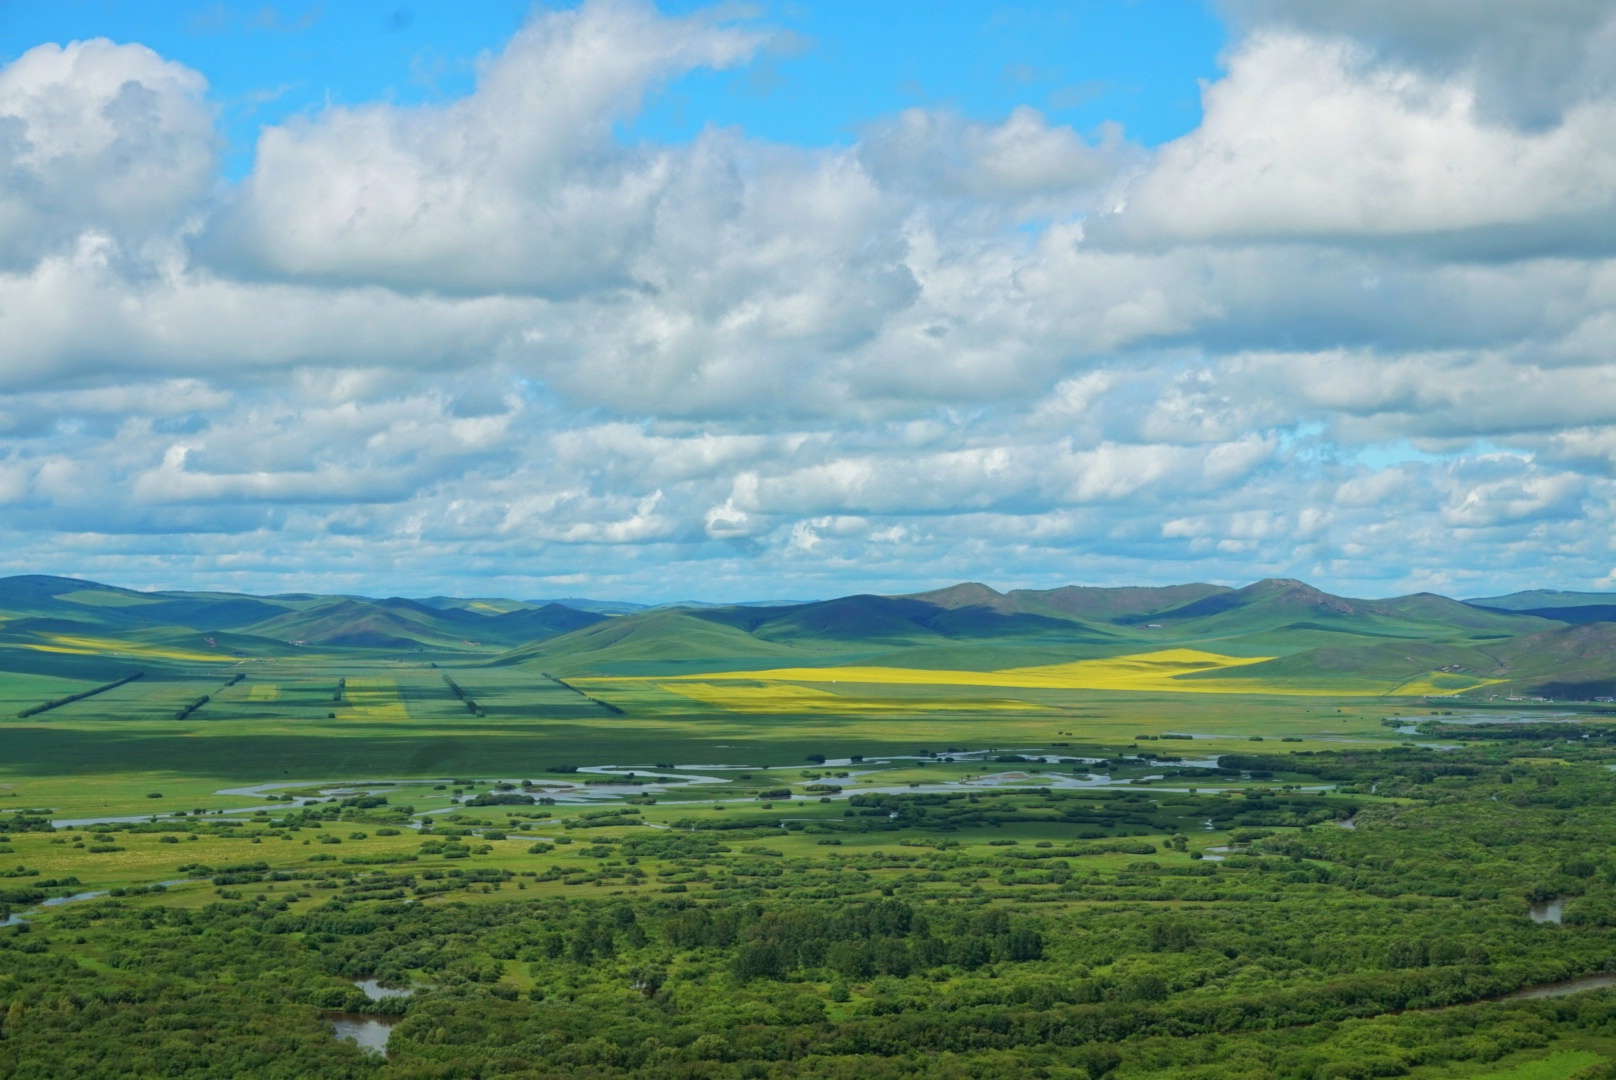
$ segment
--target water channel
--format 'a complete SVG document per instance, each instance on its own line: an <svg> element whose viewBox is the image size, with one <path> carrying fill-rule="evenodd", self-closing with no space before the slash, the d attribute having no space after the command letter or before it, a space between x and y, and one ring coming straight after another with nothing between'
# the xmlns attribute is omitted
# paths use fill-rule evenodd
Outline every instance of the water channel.
<svg viewBox="0 0 1616 1080"><path fill-rule="evenodd" d="M518 792L550 799L560 805L583 805L617 801L633 795L675 795L691 786L732 784L734 779L717 773L759 770L762 766L729 765L623 766L579 766L576 775L604 778L624 778L624 783L581 782L548 775ZM866 786L841 793L894 794L918 791L929 793L1003 787L1049 787L1057 790L1123 788L1166 780L1165 774L1157 773L1121 780L1105 774L1080 774L1036 771L1030 768L1002 770L964 778L884 786ZM279 789L314 789L315 795L296 795L290 800L205 811L207 816L237 816L280 811L358 795L385 794L401 786L450 785L452 779L414 779L399 781L283 781L218 789L216 796L268 799ZM1082 766L1099 759L1072 758L1028 748L1015 750L960 751L946 756L953 763L990 762L991 757L1013 753L1033 755L1024 765ZM52 820L57 828L158 821L159 815L145 814ZM844 769L858 765L891 765L908 761L934 763L944 760L936 756L896 755L865 762L829 759L819 769ZM1216 769L1217 758L1190 758L1158 763L1175 768ZM456 802L415 813L416 820L466 809L465 802ZM499 793L496 784L520 784L518 780L489 781L486 793ZM885 770L867 768L852 770L849 780ZM1327 784L1298 790L1329 790ZM708 798L688 800L693 803L712 801ZM1174 785L1160 790L1185 790Z"/></svg>
<svg viewBox="0 0 1616 1080"><path fill-rule="evenodd" d="M1528 1000L1566 996L1577 993L1616 986L1616 974L1598 974L1524 988L1497 1000L1505 1001Z"/></svg>
<svg viewBox="0 0 1616 1080"><path fill-rule="evenodd" d="M108 895L109 890L92 890L46 899L36 906L21 914L12 914L0 922L0 928L15 926L29 921L25 916L30 913L40 910ZM157 883L163 889L173 886L190 883L199 879L174 879Z"/></svg>

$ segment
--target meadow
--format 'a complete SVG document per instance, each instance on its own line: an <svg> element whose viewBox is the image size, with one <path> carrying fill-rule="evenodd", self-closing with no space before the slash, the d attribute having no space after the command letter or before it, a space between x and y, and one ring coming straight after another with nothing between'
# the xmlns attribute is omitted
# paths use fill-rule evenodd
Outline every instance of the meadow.
<svg viewBox="0 0 1616 1080"><path fill-rule="evenodd" d="M661 615L558 632L545 651L468 642L274 645L207 630L12 628L0 657L0 1076L599 1077L889 1076L1590 1078L1614 1075L1616 947L1616 728L1609 703L1510 702L1482 672L1382 673L1369 694L1359 665L1257 678L1277 648L1003 640L972 646L825 638L703 657L674 652ZM297 598L292 616L331 627L327 605ZM89 590L96 615L149 609ZM1468 692L1432 687L1454 674Z"/></svg>

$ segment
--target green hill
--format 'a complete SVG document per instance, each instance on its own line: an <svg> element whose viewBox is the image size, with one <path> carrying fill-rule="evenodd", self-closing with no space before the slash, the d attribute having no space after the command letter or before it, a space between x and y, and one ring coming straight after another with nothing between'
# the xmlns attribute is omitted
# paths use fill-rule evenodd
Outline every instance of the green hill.
<svg viewBox="0 0 1616 1080"><path fill-rule="evenodd" d="M1530 696L1577 699L1616 695L1616 623L1603 622L1567 627L1560 627L1502 642L1495 650L1499 663L1499 677L1507 679L1509 688Z"/></svg>
<svg viewBox="0 0 1616 1080"><path fill-rule="evenodd" d="M1466 599L1464 603L1475 606L1514 611L1530 611L1554 608L1567 608L1597 606L1616 606L1616 593L1562 591L1556 590L1530 590L1494 597Z"/></svg>
<svg viewBox="0 0 1616 1080"><path fill-rule="evenodd" d="M296 594L267 597L211 592L174 591L141 592L74 578L32 575L0 579L0 670L82 669L88 665L79 656L86 650L117 656L136 648L153 663L183 663L182 654L257 657L287 655L296 649L422 651L450 654L501 650L567 633L604 620L606 616L553 604L534 606L516 602L438 606L406 598L373 599L361 597Z"/></svg>
<svg viewBox="0 0 1616 1080"><path fill-rule="evenodd" d="M525 664L560 674L587 673L626 675L676 673L684 671L741 669L811 660L815 653L759 638L742 629L684 611L670 610L616 618L552 639L513 650L494 661L498 665Z"/></svg>
<svg viewBox="0 0 1616 1080"><path fill-rule="evenodd" d="M1336 596L1294 579L1267 579L1237 589L1216 585L999 591L974 581L907 596L854 595L817 602L641 607L590 601L617 614L520 600L244 594L191 591L143 592L71 578L33 575L0 579L0 670L87 679L119 677L130 669L201 671L213 663L277 657L408 654L422 660L464 660L566 675L662 675L775 668L848 666L987 671L1187 649L1232 656L1273 658L1185 679L1380 693L1407 686L1434 693L1489 685L1503 694L1582 699L1609 694L1616 685L1616 608L1605 594L1529 592L1472 604L1429 593L1370 600Z"/></svg>
<svg viewBox="0 0 1616 1080"><path fill-rule="evenodd" d="M1222 586L1195 584L1161 587L1121 587L1113 588L1069 586L1048 590L1015 590L1002 594L986 585L972 582L903 597L948 610L985 609L1002 614L1026 614L1073 618L1098 622L1113 622L1146 617L1215 595L1233 591Z"/></svg>

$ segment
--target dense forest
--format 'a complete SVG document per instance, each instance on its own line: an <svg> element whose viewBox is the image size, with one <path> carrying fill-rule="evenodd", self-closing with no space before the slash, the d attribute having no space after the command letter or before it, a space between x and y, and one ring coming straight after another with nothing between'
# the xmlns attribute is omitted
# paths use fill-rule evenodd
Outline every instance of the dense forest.
<svg viewBox="0 0 1616 1080"><path fill-rule="evenodd" d="M1526 725L1454 748L1224 756L1219 772L1271 775L1277 783L1244 791L1020 789L967 794L857 795L819 818L787 823L738 810L662 829L634 828L632 806L567 820L568 869L541 863L558 844L535 839L535 870L481 864L490 839L555 825L545 810L499 822L463 816L426 831L412 853L385 860L334 857L286 871L269 859L180 867L212 884L207 903L177 906L159 888L117 890L0 931L0 1076L570 1077L967 1076L1353 1077L1485 1074L1487 1064L1524 1049L1616 1044L1616 996L1598 992L1506 1001L1519 990L1616 969L1616 778L1605 732L1575 740ZM407 810L374 797L337 800L253 821L254 840L386 826ZM221 821L162 819L52 837L113 847L156 829L172 840L244 829ZM385 1057L333 1039L324 1015L333 1009L393 1022ZM19 908L74 884L23 875L0 883L0 903ZM52 827L36 815L0 814L0 839L35 834ZM1200 850L1196 833L1214 825L1232 838L1221 855ZM814 836L813 855L783 854L770 838ZM356 979L415 990L373 1000ZM896 843L872 851L848 845L873 831Z"/></svg>

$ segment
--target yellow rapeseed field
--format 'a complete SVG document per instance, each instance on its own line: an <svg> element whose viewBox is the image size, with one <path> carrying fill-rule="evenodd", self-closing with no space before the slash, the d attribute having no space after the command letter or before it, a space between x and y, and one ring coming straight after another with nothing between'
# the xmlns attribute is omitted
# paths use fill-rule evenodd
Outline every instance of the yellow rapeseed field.
<svg viewBox="0 0 1616 1080"><path fill-rule="evenodd" d="M692 674L658 678L659 683L729 681L810 683L819 685L854 684L889 684L967 686L1032 689L1185 690L1216 689L1215 684L1173 682L1176 677L1192 673L1259 663L1271 657L1234 657L1188 649L1173 649L1149 653L1042 666L985 671L919 669L886 667L787 668L766 670ZM593 679L597 682L647 681L643 676Z"/></svg>
<svg viewBox="0 0 1616 1080"><path fill-rule="evenodd" d="M390 679L374 678L348 678L344 697L349 705L346 718L376 721L396 721L409 719L409 713L399 695L396 682Z"/></svg>
<svg viewBox="0 0 1616 1080"><path fill-rule="evenodd" d="M38 651L82 655L129 655L170 660L198 662L235 663L239 658L232 655L198 651L174 647L85 636L51 634L45 635L50 644L32 643L20 643L24 647Z"/></svg>
<svg viewBox="0 0 1616 1080"><path fill-rule="evenodd" d="M874 699L866 696L850 697L821 689L784 682L770 682L757 685L739 685L685 680L677 682L658 682L658 688L714 707L747 713L878 712L1017 710L1037 709L1037 705L1016 700L960 698L912 699L908 698Z"/></svg>
<svg viewBox="0 0 1616 1080"><path fill-rule="evenodd" d="M653 682L663 689L712 704L756 711L836 707L836 692L801 686L876 685L952 686L1041 690L1081 690L1318 696L1422 696L1486 684L1486 679L1453 686L1453 677L1432 673L1401 684L1311 685L1252 678L1186 679L1187 675L1245 667L1265 662L1273 657L1237 657L1191 649L1169 649L1154 652L995 671L942 670L887 667L784 668L764 670L697 673L673 676L627 676L590 678L590 684ZM753 685L722 688L722 683L745 683ZM893 706L912 708L911 702Z"/></svg>

